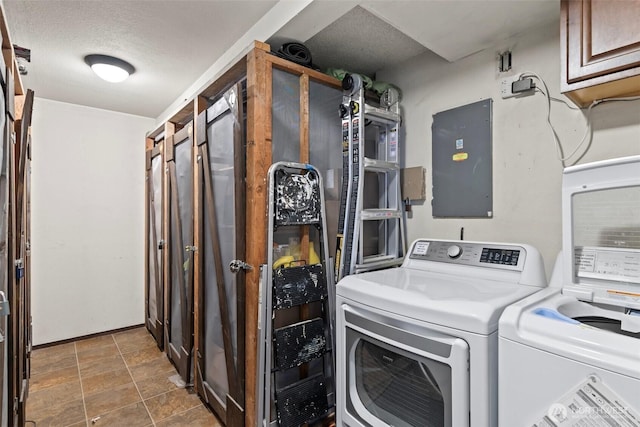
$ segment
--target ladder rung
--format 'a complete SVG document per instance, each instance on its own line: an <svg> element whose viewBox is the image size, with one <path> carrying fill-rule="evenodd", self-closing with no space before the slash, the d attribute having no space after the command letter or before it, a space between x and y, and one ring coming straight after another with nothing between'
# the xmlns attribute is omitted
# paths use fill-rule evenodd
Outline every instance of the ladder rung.
<svg viewBox="0 0 640 427"><path fill-rule="evenodd" d="M379 220L394 219L401 218L402 214L401 210L391 209L367 209L362 211L360 216L361 220Z"/></svg>
<svg viewBox="0 0 640 427"><path fill-rule="evenodd" d="M326 383L324 375L320 374L315 375L296 382L281 389L276 389L275 396L275 403L279 425L290 426L299 426L314 421L327 414L329 410L328 397Z"/></svg>
<svg viewBox="0 0 640 427"><path fill-rule="evenodd" d="M275 330L274 336L275 347L274 368L277 370L282 370L294 367L310 361L323 355L326 350L325 324L321 318L316 318L311 320L301 322L283 327Z"/></svg>
<svg viewBox="0 0 640 427"><path fill-rule="evenodd" d="M366 171L384 172L395 171L399 170L399 164L395 162L391 162L375 159L368 158L364 157L364 167Z"/></svg>
<svg viewBox="0 0 640 427"><path fill-rule="evenodd" d="M374 121L380 121L392 123L396 123L400 122L401 118L399 114L377 107L365 104L365 108L364 113L365 117Z"/></svg>
<svg viewBox="0 0 640 427"><path fill-rule="evenodd" d="M374 262L366 262L362 264L356 264L355 269L355 273L359 273L391 267L398 266L402 264L404 258L392 258L394 259L382 260Z"/></svg>
<svg viewBox="0 0 640 427"><path fill-rule="evenodd" d="M273 271L273 309L284 309L325 299L327 295L326 283L324 279L323 264L316 264L314 265L307 265L285 268L278 268Z"/></svg>
<svg viewBox="0 0 640 427"><path fill-rule="evenodd" d="M373 255L365 256L363 260L363 264L364 264L381 261L385 261L394 259L398 259L398 257L392 255L388 255L377 254Z"/></svg>

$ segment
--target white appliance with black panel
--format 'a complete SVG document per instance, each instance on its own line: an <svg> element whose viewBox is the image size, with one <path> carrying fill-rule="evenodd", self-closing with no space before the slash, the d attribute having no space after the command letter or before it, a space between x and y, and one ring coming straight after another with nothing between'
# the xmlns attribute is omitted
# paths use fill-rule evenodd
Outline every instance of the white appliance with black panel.
<svg viewBox="0 0 640 427"><path fill-rule="evenodd" d="M420 239L414 242L401 267L349 276L337 284L337 420L339 426L494 427L497 423L497 374L498 320L505 307L545 287L546 283L542 259L538 251L530 245Z"/></svg>
<svg viewBox="0 0 640 427"><path fill-rule="evenodd" d="M573 427L581 426L640 427L640 155L565 168L563 176L562 206L563 224L563 250L557 260L549 289L525 299L506 309L500 321L499 330L499 426Z"/></svg>

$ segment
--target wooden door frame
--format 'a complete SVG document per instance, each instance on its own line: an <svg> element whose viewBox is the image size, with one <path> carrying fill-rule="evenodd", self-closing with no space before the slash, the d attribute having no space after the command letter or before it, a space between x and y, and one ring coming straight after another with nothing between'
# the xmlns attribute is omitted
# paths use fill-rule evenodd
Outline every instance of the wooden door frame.
<svg viewBox="0 0 640 427"><path fill-rule="evenodd" d="M23 260L23 271L21 292L22 296L21 328L22 373L22 385L21 396L23 396L21 414L22 418L21 421L25 421L26 411L26 403L29 393L31 345L30 339L31 323L30 288L31 283L30 278L30 259L29 236L30 227L28 213L30 195L27 191L28 187L27 182L30 178L30 151L31 147L30 134L30 124L23 133L24 143L20 145L22 149L21 156L21 162L23 162L22 175L22 184L21 191L22 195L21 204L21 234L20 238L21 244L21 256Z"/></svg>
<svg viewBox="0 0 640 427"><path fill-rule="evenodd" d="M256 43L256 47L247 56L247 154L246 240L253 243L246 246L246 262L255 267L246 274L246 331L245 342L246 350L245 365L246 381L245 386L246 400L245 405L246 425L256 425L257 368L258 364L257 343L260 266L266 263L267 257L267 173L272 163L272 77L274 68L299 76L300 92L300 162L309 162L309 85L310 81L341 89L341 82L330 76L270 54L269 45ZM308 234L300 242L304 245L309 245Z"/></svg>
<svg viewBox="0 0 640 427"><path fill-rule="evenodd" d="M168 218L169 212L169 192L167 182L168 169L167 162L167 157L169 150L169 139L172 138L176 130L176 125L171 122L164 123L164 141L162 149L163 161L163 187L162 191L163 199L162 212L163 210L162 231L165 242L164 250L162 255L163 259L163 326L164 335L163 338L164 347L167 357L170 357L167 349L169 340L168 319L168 310L170 310L169 300L170 272L169 264L170 258L170 242L169 240L170 226Z"/></svg>
<svg viewBox="0 0 640 427"><path fill-rule="evenodd" d="M229 427L244 427L244 383L245 325L244 269L236 274L236 331L230 329L226 292L223 271L229 266L223 265L214 243L214 259L216 263L216 282L219 299L225 355L229 391L226 397L226 408L204 380L205 360L206 355L200 351L203 347L205 314L204 251L197 251L196 256L196 308L194 312L196 328L195 339L196 376L195 381L196 390L224 423ZM207 98L200 97L196 99L194 111L198 113L195 123L196 169L195 204L196 246L204 249L204 239L219 239L217 231L211 230L212 236L204 236L204 222L217 223L215 212L215 201L208 152L210 142L207 137L208 120L207 115ZM237 95L236 110L231 112L239 125L234 127L234 201L236 230L245 230L245 187L244 183L245 171L243 108L242 80L223 92L225 94L234 87ZM235 235L236 258L243 259L245 252L244 232ZM237 362L234 361L231 335L234 331L237 336Z"/></svg>
<svg viewBox="0 0 640 427"><path fill-rule="evenodd" d="M19 98L15 116L18 119L13 122L10 148L8 153L11 165L10 170L10 233L11 257L9 263L9 299L11 312L9 316L10 334L8 338L10 357L8 367L10 378L8 389L12 400L9 404L10 411L9 422L15 425L23 425L25 421L26 404L29 388L29 365L30 351L28 347L30 308L27 303L29 293L28 288L26 265L27 250L26 245L27 222L26 215L26 198L25 189L27 169L30 128L33 108L34 94L33 90L28 90L26 96ZM17 264L19 259L22 263L20 270Z"/></svg>
<svg viewBox="0 0 640 427"><path fill-rule="evenodd" d="M26 163L25 169L24 198L24 205L23 210L24 224L25 244L24 251L25 257L24 261L25 271L24 275L25 285L25 321L26 373L27 381L30 377L30 362L32 346L32 326L31 303L31 166L32 154L31 127L29 127L27 133L27 141L25 149Z"/></svg>
<svg viewBox="0 0 640 427"><path fill-rule="evenodd" d="M245 190L246 197L244 205L237 208L245 211L245 234L239 237L252 244L246 245L244 260L254 268L245 272L245 316L244 395L245 425L256 425L256 412L257 339L260 266L266 262L267 192L267 172L272 162L272 69L276 68L300 76L300 142L300 160L306 162L309 158L309 145L308 130L309 110L308 89L311 81L339 89L342 85L337 79L270 54L270 45L255 40L246 56L226 68L224 72L192 98L165 124L165 139L174 134L178 123L193 119L196 133L198 128L198 115L207 109L207 100L223 92L237 82L240 77L246 76L247 99L246 122L246 158L244 164L246 173ZM201 255L197 251L194 259L194 295L201 293L200 284ZM193 152L194 160L194 212L200 208L196 196L200 192L196 165L197 149L194 144ZM164 266L165 294L169 292L170 281L168 251L164 255ZM198 234L201 225L196 214L194 220L194 246L201 246ZM168 202L164 208L164 235L169 239L168 208ZM199 309L200 301L196 297L193 301L195 314ZM167 334L170 325L165 321L165 343L169 342ZM170 143L165 143L165 166L166 164ZM170 309L165 295L165 319ZM196 329L203 320L199 317L195 317ZM195 348L199 348L199 337L195 334ZM194 351L195 364L200 356ZM169 199L165 185L165 201Z"/></svg>
<svg viewBox="0 0 640 427"><path fill-rule="evenodd" d="M191 187L188 191L193 192L193 122L189 122L186 126L167 138L165 146L166 183L165 187L169 194L166 200L167 210L165 218L167 234L165 234L167 243L167 264L165 268L167 272L165 293L167 297L165 307L165 344L167 356L176 367L186 384L190 384L190 377L193 342L193 315L194 291L193 287L194 261L193 251L190 252L189 275L187 283L183 283L180 290L185 289L185 302L182 306L181 333L182 342L180 348L176 349L171 341L171 328L172 282L171 269L174 268L171 254L174 243L174 237L171 227L171 221L175 214L174 209L178 211L177 220L181 221L179 210L179 205L173 205L179 201L174 200L178 194L175 158L175 147L181 144L190 144L191 152ZM192 247L195 234L193 223L193 193L192 196L192 213L191 224L192 234L190 242Z"/></svg>
<svg viewBox="0 0 640 427"><path fill-rule="evenodd" d="M9 377L7 380L8 426L18 425L19 415L17 411L19 395L19 368L16 353L16 339L18 335L16 317L20 313L17 305L19 301L15 294L20 282L16 277L15 261L18 258L16 236L18 229L16 218L16 179L15 137L11 128L16 124L8 119L7 124L7 137L9 141L7 154L9 158L8 176L9 184L8 205L9 222L8 237L8 297L11 312L7 319L7 326L6 339L8 343L8 353L7 368Z"/></svg>
<svg viewBox="0 0 640 427"><path fill-rule="evenodd" d="M146 158L145 201L145 324L150 333L154 336L159 349L164 350L164 270L163 265L157 265L155 274L156 282L153 287L156 294L156 321L154 325L151 319L149 311L150 274L149 276L151 252L157 261L158 256L157 251L161 249L163 238L163 217L159 218L154 218L156 225L159 221L161 232L160 236L155 235L156 226L152 227L150 220L151 213L155 211L155 207L151 205L155 191L153 184L153 173L152 166L154 158L160 157L160 162L161 166L160 175L161 195L164 194L164 147L164 141L157 142L149 138L147 144ZM149 237L152 232L154 233L154 246L150 245ZM164 211L163 207L164 199L160 200L161 206L161 215ZM164 262L164 247L162 247L163 252L160 258Z"/></svg>
<svg viewBox="0 0 640 427"><path fill-rule="evenodd" d="M15 280L13 264L14 260L14 237L15 231L13 231L14 224L13 213L13 173L12 168L13 162L13 145L11 135L12 123L6 115L5 127L1 129L4 147L3 158L6 176L6 198L5 202L8 206L5 221L6 221L5 238L4 242L6 255L6 271L5 296L10 305L12 304L12 289ZM2 378L7 384L6 397L4 390L0 391L0 405L5 398L9 410L0 414L0 422L6 421L7 425L15 425L15 422L11 422L15 417L13 410L13 397L15 393L13 389L13 385L15 381L12 367L13 363L12 357L13 345L12 337L13 319L8 316L2 316L1 320L4 324L3 333L4 341L1 348L0 361L2 364L0 368L6 377ZM4 222L0 226L5 227ZM3 371L6 364L6 372ZM0 386L4 388L1 381Z"/></svg>

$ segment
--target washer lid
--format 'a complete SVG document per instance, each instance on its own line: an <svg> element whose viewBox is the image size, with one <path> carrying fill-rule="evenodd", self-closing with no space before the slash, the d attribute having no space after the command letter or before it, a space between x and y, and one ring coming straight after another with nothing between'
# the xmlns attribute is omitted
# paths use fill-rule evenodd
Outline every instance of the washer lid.
<svg viewBox="0 0 640 427"><path fill-rule="evenodd" d="M495 281L487 279L475 279L434 272L428 272L402 267L348 276L338 283L337 294L353 301L410 318L479 334L487 335L497 330L499 318L505 307L539 290L540 288Z"/></svg>
<svg viewBox="0 0 640 427"><path fill-rule="evenodd" d="M562 293L569 296L573 296L583 301L603 303L632 309L640 310L640 250L623 248L587 247L576 247L573 254L574 264L572 281L562 283Z"/></svg>
<svg viewBox="0 0 640 427"><path fill-rule="evenodd" d="M574 297L563 295L558 288L547 288L506 308L500 320L499 329L500 339L515 342L590 365L594 365L635 378L640 379L640 347L636 338L589 326L579 322L570 321L561 317L566 316L570 318L582 315L589 315L616 318L625 316L618 310L611 310L580 301ZM549 316L546 312L556 312L565 316Z"/></svg>
<svg viewBox="0 0 640 427"><path fill-rule="evenodd" d="M640 155L566 168L563 174L562 190L563 274L561 286L565 295L574 296L582 300L602 303L640 310Z"/></svg>

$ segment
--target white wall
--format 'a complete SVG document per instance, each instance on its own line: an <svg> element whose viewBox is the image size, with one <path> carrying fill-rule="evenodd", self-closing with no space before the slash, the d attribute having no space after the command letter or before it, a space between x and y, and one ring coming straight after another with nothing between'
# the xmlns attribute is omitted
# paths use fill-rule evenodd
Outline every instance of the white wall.
<svg viewBox="0 0 640 427"><path fill-rule="evenodd" d="M549 275L561 244L561 167L546 122L546 99L540 94L523 98L501 99L499 89L503 75L497 71L497 53L507 48L513 51L513 69L508 75L532 70L546 81L553 96L559 97L560 65L559 25L557 22L504 42L495 48L475 54L454 63L449 63L433 54L425 54L378 73L377 79L399 85L403 92L404 128L406 132L406 167L423 166L427 168L427 202L413 208L413 216L408 222L409 241L419 237L459 239L460 227L464 227L466 240L519 242L532 244L541 251ZM493 219L433 219L431 207L431 134L432 116L436 113L487 98L493 98ZM640 101L601 104L592 111L594 131L593 144L580 163L629 155L640 154ZM585 130L584 112L571 110L558 102L552 102L552 117L567 153L572 152Z"/></svg>
<svg viewBox="0 0 640 427"><path fill-rule="evenodd" d="M36 98L33 111L32 210L32 295L33 341L36 345L144 323L144 134L155 125L153 119Z"/></svg>

